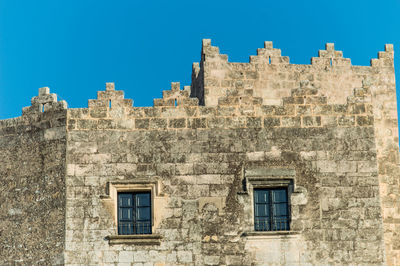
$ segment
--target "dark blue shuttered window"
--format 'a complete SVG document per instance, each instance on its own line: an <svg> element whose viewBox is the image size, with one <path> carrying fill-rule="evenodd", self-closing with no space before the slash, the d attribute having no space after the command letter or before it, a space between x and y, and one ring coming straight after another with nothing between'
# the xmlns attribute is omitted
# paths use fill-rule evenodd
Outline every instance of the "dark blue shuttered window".
<svg viewBox="0 0 400 266"><path fill-rule="evenodd" d="M118 234L121 235L144 234L151 234L151 196L150 192L136 192L132 193L118 193Z"/></svg>
<svg viewBox="0 0 400 266"><path fill-rule="evenodd" d="M289 230L290 219L289 214L288 197L287 188L275 188L271 189L254 189L254 203L255 223L254 221L256 231L276 231Z"/></svg>

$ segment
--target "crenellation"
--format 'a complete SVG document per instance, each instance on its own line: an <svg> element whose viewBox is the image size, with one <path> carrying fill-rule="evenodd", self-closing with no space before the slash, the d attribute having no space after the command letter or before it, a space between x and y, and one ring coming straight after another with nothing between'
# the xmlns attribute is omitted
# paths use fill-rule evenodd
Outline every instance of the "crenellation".
<svg viewBox="0 0 400 266"><path fill-rule="evenodd" d="M203 39L202 46L202 61L209 63L223 62L227 62L229 60L228 59L227 55L220 54L219 52L219 48L211 45L211 40L209 39Z"/></svg>
<svg viewBox="0 0 400 266"><path fill-rule="evenodd" d="M325 48L325 50L319 50L319 57L326 58L342 58L343 56L343 55L342 51L339 51L335 50L334 45L334 43L326 43Z"/></svg>
<svg viewBox="0 0 400 266"><path fill-rule="evenodd" d="M62 100L63 101L57 101L57 95L53 93L50 94L50 89L47 87L43 87L38 89L38 96L31 98L31 106L22 108L22 114L25 115L32 114L36 114L44 112L53 111L65 110L67 109L67 105L66 101Z"/></svg>
<svg viewBox="0 0 400 266"><path fill-rule="evenodd" d="M370 63L371 67L375 67L388 68L394 71L394 55L393 44L386 44L385 47L385 51L382 51L378 52L378 58L376 59L371 59Z"/></svg>
<svg viewBox="0 0 400 266"><path fill-rule="evenodd" d="M199 104L198 98L191 98L190 95L190 86L185 86L183 90L180 89L180 83L178 82L172 82L171 85L171 90L164 90L163 93L163 98L161 99L154 99L154 107L159 107L166 106L164 107L183 106L198 106Z"/></svg>
<svg viewBox="0 0 400 266"><path fill-rule="evenodd" d="M120 100L124 99L124 93L123 91L107 90L105 91L98 91L97 94L97 99L100 100Z"/></svg>
<svg viewBox="0 0 400 266"><path fill-rule="evenodd" d="M385 51L388 52L392 52L392 55L394 55L394 48L393 44L385 44Z"/></svg>
<svg viewBox="0 0 400 266"><path fill-rule="evenodd" d="M285 56L281 56L281 50L279 49L273 48L273 46L272 42L268 41L264 43L264 48L261 48L257 49L257 56L250 56L250 61L249 59L250 64L255 64L257 65L256 69L261 69L266 67L259 65L282 65L289 64L289 57Z"/></svg>
<svg viewBox="0 0 400 266"><path fill-rule="evenodd" d="M385 51L382 51L378 52L378 59L393 58L394 56L393 45L389 44L385 45Z"/></svg>
<svg viewBox="0 0 400 266"><path fill-rule="evenodd" d="M344 52L335 50L334 45L333 43L328 43L324 46L326 46L325 50L319 50L318 55L320 57L312 57L311 62L312 65L319 66L323 66L327 67L331 66L336 68L347 67L351 67L351 60L348 58L343 58L343 53Z"/></svg>
<svg viewBox="0 0 400 266"><path fill-rule="evenodd" d="M126 113L133 105L133 99L124 99L124 92L119 90L119 91L115 90L115 86L114 83L106 83L106 91L97 91L97 99L92 99L88 100L89 113L92 118L107 118L105 117L114 118L120 118L124 117Z"/></svg>

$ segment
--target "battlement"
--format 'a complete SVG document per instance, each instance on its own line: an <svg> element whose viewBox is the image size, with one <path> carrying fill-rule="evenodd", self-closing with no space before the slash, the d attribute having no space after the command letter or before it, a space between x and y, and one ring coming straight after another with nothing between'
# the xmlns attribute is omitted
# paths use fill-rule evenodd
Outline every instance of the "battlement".
<svg viewBox="0 0 400 266"><path fill-rule="evenodd" d="M361 87L364 79L369 75L374 75L377 68L393 73L393 45L385 45L385 51L379 52L377 59L371 59L371 66L352 66L350 58L343 58L343 52L335 49L334 43L327 43L324 50L318 50L318 57L311 57L311 65L290 64L288 56L282 56L281 50L273 47L273 43L269 41L264 43L264 48L257 49L257 55L250 57L249 63L228 62L228 55L221 55L218 47L212 45L210 39L203 40L201 62L193 64L192 75L191 96L198 98L201 105L210 106L215 106L226 103L230 93L237 90L253 90L252 97L261 98L263 105L282 103L282 99L289 96L292 89L299 85L299 81L308 80L322 90L330 103L345 103L352 92L353 88Z"/></svg>
<svg viewBox="0 0 400 266"><path fill-rule="evenodd" d="M376 67L386 71L393 72L393 63L394 53L392 44L386 44L384 51L378 52L378 57L371 60L371 66L352 66L350 58L343 58L343 52L335 49L334 43L327 43L324 50L318 50L318 57L312 57L310 65L289 64L289 56L282 56L281 50L273 47L272 41L266 41L263 48L257 49L257 55L250 56L249 63L237 63L228 61L228 56L220 53L220 49L212 44L210 39L202 40L201 59L200 63L193 63L192 72L192 84L181 90L179 82L172 82L170 90L163 91L163 98L154 99L154 106L164 107L181 106L195 106L199 105L214 106L235 104L248 105L279 105L286 101L291 95L292 91L305 81L320 89L330 103L344 104L352 94L353 90L362 86L367 77L372 80L369 76L374 75ZM105 91L99 91L96 99L88 101L88 106L92 113L97 112L99 116L107 110L114 110L114 114L117 115L133 105L133 100L124 98L124 92L115 90L114 83L107 83ZM67 103L63 101L57 101L57 95L51 92L47 86L39 89L39 94L31 99L31 106L23 108L23 115L67 109Z"/></svg>
<svg viewBox="0 0 400 266"><path fill-rule="evenodd" d="M130 99L124 99L124 92L120 90L115 90L115 86L114 83L106 83L106 90L104 91L98 91L97 94L97 99L95 100L90 100L88 101L88 105L90 109L96 108L97 109L120 109L124 107L128 107L133 105L133 101Z"/></svg>
<svg viewBox="0 0 400 266"><path fill-rule="evenodd" d="M31 100L31 106L23 108L23 115L32 114L36 114L38 113L52 111L63 110L67 109L67 105L66 101L62 100L61 101L57 101L57 95L53 93L50 93L50 89L47 87L43 87L38 89L38 96L33 97Z"/></svg>
<svg viewBox="0 0 400 266"><path fill-rule="evenodd" d="M155 117L166 118L167 120L161 123L165 128L178 126L168 119L184 118L179 127L195 127L201 119L201 126L208 127L208 119L214 116L267 116L271 113L264 113L265 106L285 110L292 116L318 116L331 115L330 119L318 117L314 126L325 126L338 125L338 116L372 115L371 92L379 88L379 76L383 73L393 74L393 45L385 45L385 51L378 53L378 58L371 60L371 66L359 67L351 66L351 60L343 57L343 52L336 50L333 43L327 43L324 50L320 50L317 57L312 57L310 65L289 64L289 57L283 56L280 49L274 48L272 42L266 41L263 48L258 48L256 56L250 56L250 63L228 63L228 56L220 54L219 48L212 45L210 38L202 41L201 62L193 64L192 84L181 89L179 82L171 82L171 90L163 90L162 98L154 99L154 107L133 107L133 99L124 99L124 91L115 89L114 83L106 83L105 91L97 91L97 99L88 100L88 108L70 109L69 129L82 128L126 129L133 128L151 128L150 121L140 120ZM23 116L67 109L67 102L57 100L57 95L51 92L47 86L39 89L38 96L32 97L31 106L23 108ZM357 117L352 117L350 125L357 126ZM392 115L396 117L395 106L390 106ZM372 121L369 117L366 124L371 125ZM376 72L375 68L381 68L380 74ZM294 125L302 126L303 122ZM294 112L290 111L294 104ZM201 106L217 108L202 108ZM227 125L224 121L221 125Z"/></svg>
<svg viewBox="0 0 400 266"><path fill-rule="evenodd" d="M196 98L190 98L190 86L185 86L183 90L180 90L180 83L178 82L175 82L171 83L171 90L164 90L163 93L163 98L159 99L154 99L154 106L197 106L198 104L198 99Z"/></svg>
<svg viewBox="0 0 400 266"><path fill-rule="evenodd" d="M311 57L311 65L330 65L334 67L350 66L352 61L348 58L343 58L343 52L335 49L335 43L325 43L325 50L318 50L318 57ZM273 47L273 41L264 41L264 48L257 48L257 56L250 56L249 63L256 63L271 64L275 65L280 64L289 64L289 56L281 56L281 50ZM210 39L203 39L202 46L202 61L206 61L210 62L219 60L228 62L228 56L219 52L219 47L213 46ZM389 60L382 60L386 62L380 64L376 60L385 59L393 59L394 55L393 50L393 44L385 44L385 50L378 52L378 59L371 59L371 63L370 66L381 66L388 67L393 66L393 62ZM198 66L198 62L193 65Z"/></svg>

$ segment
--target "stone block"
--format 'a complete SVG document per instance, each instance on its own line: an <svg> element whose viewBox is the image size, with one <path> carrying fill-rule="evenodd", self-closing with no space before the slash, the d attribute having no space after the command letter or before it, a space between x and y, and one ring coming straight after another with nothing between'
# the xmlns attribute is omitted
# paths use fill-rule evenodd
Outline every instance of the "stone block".
<svg viewBox="0 0 400 266"><path fill-rule="evenodd" d="M322 161L317 161L317 166L320 172L325 173L336 172L337 168L337 166L336 162L332 161L320 160Z"/></svg>
<svg viewBox="0 0 400 266"><path fill-rule="evenodd" d="M93 118L103 118L107 117L107 109L103 107L98 107L100 108L92 109L90 111L90 116Z"/></svg>
<svg viewBox="0 0 400 266"><path fill-rule="evenodd" d="M193 174L194 172L194 168L193 164L176 164L175 167L175 173L178 175L184 175Z"/></svg>
<svg viewBox="0 0 400 266"><path fill-rule="evenodd" d="M265 128L274 127L279 127L281 124L280 118L271 117L267 117L265 118L264 119L264 126Z"/></svg>
<svg viewBox="0 0 400 266"><path fill-rule="evenodd" d="M241 256L233 255L230 255L226 256L226 264L229 265L238 265L236 266L240 265L244 265L242 263L242 258Z"/></svg>
<svg viewBox="0 0 400 266"><path fill-rule="evenodd" d="M357 170L357 162L353 161L339 161L337 164L337 171L340 172L356 172Z"/></svg>
<svg viewBox="0 0 400 266"><path fill-rule="evenodd" d="M246 118L244 117L234 117L230 118L226 118L226 124L228 128L242 128L246 127Z"/></svg>
<svg viewBox="0 0 400 266"><path fill-rule="evenodd" d="M225 126L226 119L222 117L214 117L216 118L211 118L207 119L207 127L210 128L225 128L226 124Z"/></svg>
<svg viewBox="0 0 400 266"><path fill-rule="evenodd" d="M284 105L289 104L304 104L304 98L302 97L284 97L282 100Z"/></svg>
<svg viewBox="0 0 400 266"><path fill-rule="evenodd" d="M149 257L149 255L148 251L136 250L138 251L134 251L133 256L134 262L147 262Z"/></svg>
<svg viewBox="0 0 400 266"><path fill-rule="evenodd" d="M183 251L177 251L177 254L178 262L183 263L189 263L193 262L193 255L191 251L185 251L181 250Z"/></svg>
<svg viewBox="0 0 400 266"><path fill-rule="evenodd" d="M79 119L81 120L77 120L77 129L88 130L93 130L97 129L97 121L95 120L83 119Z"/></svg>
<svg viewBox="0 0 400 266"><path fill-rule="evenodd" d="M134 261L134 253L131 251L120 251L119 254L118 258L118 262L123 263L130 263Z"/></svg>
<svg viewBox="0 0 400 266"><path fill-rule="evenodd" d="M154 119L150 119L149 128L150 129L163 129L167 128L167 120L162 118L152 118Z"/></svg>
<svg viewBox="0 0 400 266"><path fill-rule="evenodd" d="M65 128L63 127L56 127L58 128L54 128L46 129L44 132L44 137L47 141L48 140L65 139L66 135Z"/></svg>
<svg viewBox="0 0 400 266"><path fill-rule="evenodd" d="M189 119L188 120L188 127L194 129L202 128L206 128L207 126L207 122L206 118L191 118Z"/></svg>
<svg viewBox="0 0 400 266"><path fill-rule="evenodd" d="M353 116L342 116L338 117L338 125L341 126L354 126L355 122L355 117Z"/></svg>
<svg viewBox="0 0 400 266"><path fill-rule="evenodd" d="M356 121L357 121L357 125L362 126L373 126L374 122L374 120L373 116L357 116Z"/></svg>
<svg viewBox="0 0 400 266"><path fill-rule="evenodd" d="M308 127L316 127L321 126L321 117L319 116L305 116L303 117L302 118L302 122L303 126Z"/></svg>
<svg viewBox="0 0 400 266"><path fill-rule="evenodd" d="M184 118L181 118L177 119L169 119L168 126L170 128L185 128L186 126L186 119Z"/></svg>
<svg viewBox="0 0 400 266"><path fill-rule="evenodd" d="M204 264L207 265L220 265L220 257L218 256L205 256L204 259Z"/></svg>
<svg viewBox="0 0 400 266"><path fill-rule="evenodd" d="M168 253L166 258L166 262L175 263L177 262L177 256L176 251L173 251Z"/></svg>
<svg viewBox="0 0 400 266"><path fill-rule="evenodd" d="M256 152L248 152L246 155L248 160L251 161L263 161L265 156L265 153L262 151L258 151Z"/></svg>
<svg viewBox="0 0 400 266"><path fill-rule="evenodd" d="M39 88L39 96L42 96L50 94L50 90L49 87L41 87L43 88Z"/></svg>
<svg viewBox="0 0 400 266"><path fill-rule="evenodd" d="M361 173L376 173L377 171L377 165L372 161L359 161L361 162L357 162L357 171Z"/></svg>
<svg viewBox="0 0 400 266"><path fill-rule="evenodd" d="M149 127L149 119L135 119L135 127L138 129L148 129Z"/></svg>
<svg viewBox="0 0 400 266"><path fill-rule="evenodd" d="M115 128L122 129L134 129L135 127L135 121L132 119L118 119L120 120L116 120Z"/></svg>
<svg viewBox="0 0 400 266"><path fill-rule="evenodd" d="M247 117L246 120L246 126L250 128L261 128L262 126L262 122L261 118L249 117Z"/></svg>
<svg viewBox="0 0 400 266"><path fill-rule="evenodd" d="M220 184L222 183L222 179L220 175L216 174L209 174L207 175L197 175L195 178L197 184L209 185L210 184Z"/></svg>
<svg viewBox="0 0 400 266"><path fill-rule="evenodd" d="M163 263L161 263L166 261L166 257L165 253L161 251L151 250L149 252L149 261L151 262L155 262L154 265L163 265Z"/></svg>
<svg viewBox="0 0 400 266"><path fill-rule="evenodd" d="M282 117L281 120L281 126L284 127L300 127L301 125L301 118L299 117Z"/></svg>

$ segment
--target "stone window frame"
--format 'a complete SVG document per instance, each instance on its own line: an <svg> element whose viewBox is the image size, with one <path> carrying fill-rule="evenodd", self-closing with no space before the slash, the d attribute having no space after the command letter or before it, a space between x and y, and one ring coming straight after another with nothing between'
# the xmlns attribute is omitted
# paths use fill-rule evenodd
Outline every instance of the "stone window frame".
<svg viewBox="0 0 400 266"><path fill-rule="evenodd" d="M294 198L297 205L303 205L307 202L307 193L305 189L296 186L296 173L295 169L287 168L272 168L260 166L255 167L250 167L244 170L244 191L238 194L243 194L247 196L245 200L246 203L245 210L250 215L247 215L246 228L241 236L250 237L277 235L275 236L284 235L292 235L299 234L299 232L294 230L292 225L293 219L293 214L292 210ZM255 215L254 206L254 189L264 189L277 188L286 188L288 195L288 209L290 222L289 222L289 231L255 231L254 219ZM297 202L299 197L306 199L299 204Z"/></svg>
<svg viewBox="0 0 400 266"><path fill-rule="evenodd" d="M102 198L111 201L113 213L113 219L116 226L114 234L107 237L110 245L121 244L146 245L160 245L162 237L156 233L157 225L155 220L158 216L156 210L156 199L163 196L160 192L161 188L160 181L147 178L140 178L132 180L124 180L110 181L107 183L108 189L108 195ZM151 198L151 226L152 224L151 234L142 234L122 235L118 234L118 194L123 192L129 192L133 193L138 192L150 192Z"/></svg>

